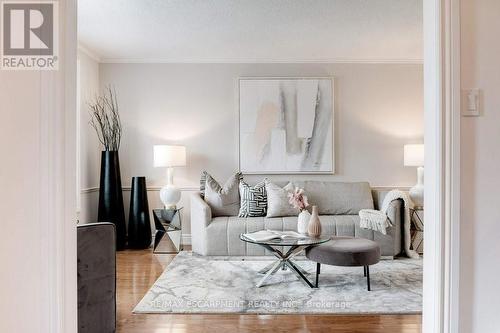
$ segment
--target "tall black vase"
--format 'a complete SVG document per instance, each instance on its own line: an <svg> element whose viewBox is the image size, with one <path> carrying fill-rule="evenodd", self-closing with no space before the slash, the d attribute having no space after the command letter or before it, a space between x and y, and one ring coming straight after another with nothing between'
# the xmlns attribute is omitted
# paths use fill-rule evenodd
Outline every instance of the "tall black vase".
<svg viewBox="0 0 500 333"><path fill-rule="evenodd" d="M146 177L133 177L132 180L130 206L128 228L128 243L129 247L137 249L146 249L151 245L152 237L147 194L146 181Z"/></svg>
<svg viewBox="0 0 500 333"><path fill-rule="evenodd" d="M100 185L99 196L98 221L103 222L111 222L115 224L116 228L116 246L117 250L121 250L125 248L126 242L126 233L125 216L123 198L118 151L103 151L101 155L101 164Z"/></svg>

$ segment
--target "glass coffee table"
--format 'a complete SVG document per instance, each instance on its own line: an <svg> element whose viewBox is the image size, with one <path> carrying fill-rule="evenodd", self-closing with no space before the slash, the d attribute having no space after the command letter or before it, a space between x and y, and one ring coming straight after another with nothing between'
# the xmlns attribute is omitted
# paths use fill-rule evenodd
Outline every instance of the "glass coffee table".
<svg viewBox="0 0 500 333"><path fill-rule="evenodd" d="M277 257L277 261L273 262L258 272L264 275L261 280L257 283L256 287L261 287L266 280L280 269L286 270L288 267L292 273L296 274L299 280L311 288L316 288L307 278L306 275L309 274L292 260L293 258L306 248L324 243L330 240L330 237L324 237L300 239L290 239L292 238L264 241L254 241L244 236L244 234L240 234L240 239L245 242L256 244L261 246L273 253L273 255ZM285 251L281 251L278 247L285 247Z"/></svg>

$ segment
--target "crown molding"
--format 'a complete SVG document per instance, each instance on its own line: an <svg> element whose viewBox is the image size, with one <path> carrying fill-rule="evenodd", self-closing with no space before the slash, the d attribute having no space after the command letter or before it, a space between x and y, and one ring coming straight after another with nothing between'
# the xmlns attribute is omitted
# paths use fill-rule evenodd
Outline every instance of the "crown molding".
<svg viewBox="0 0 500 333"><path fill-rule="evenodd" d="M80 43L78 43L78 51L79 51L85 54L96 62L101 63L102 61L99 55L95 52L91 50L87 47Z"/></svg>
<svg viewBox="0 0 500 333"><path fill-rule="evenodd" d="M237 59L233 58L223 59L204 59L174 58L170 59L162 58L101 58L100 62L107 64L158 64L162 63L169 64L266 64L270 63L277 64L292 64L296 63L315 64L423 64L423 58L405 59L333 59L275 59L271 58L257 59Z"/></svg>

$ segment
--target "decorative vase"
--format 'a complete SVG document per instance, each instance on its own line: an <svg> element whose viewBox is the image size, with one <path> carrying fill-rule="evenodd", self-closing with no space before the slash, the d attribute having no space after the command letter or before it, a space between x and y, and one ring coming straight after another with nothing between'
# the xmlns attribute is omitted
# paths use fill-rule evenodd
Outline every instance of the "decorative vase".
<svg viewBox="0 0 500 333"><path fill-rule="evenodd" d="M151 245L152 237L147 194L146 179L145 177L133 177L132 180L129 215L128 228L128 245L130 248L141 249L146 249Z"/></svg>
<svg viewBox="0 0 500 333"><path fill-rule="evenodd" d="M311 215L306 209L305 209L301 211L298 216L297 229L298 233L303 234L307 234L308 232L308 226Z"/></svg>
<svg viewBox="0 0 500 333"><path fill-rule="evenodd" d="M118 151L103 151L101 155L101 169L99 194L98 217L98 222L110 222L116 225L116 249L121 250L125 248L126 240L126 231L124 207Z"/></svg>
<svg viewBox="0 0 500 333"><path fill-rule="evenodd" d="M310 237L314 237L315 238L320 236L321 234L321 225L318 214L318 210L317 206L312 206L312 214L309 222L308 229L308 233Z"/></svg>

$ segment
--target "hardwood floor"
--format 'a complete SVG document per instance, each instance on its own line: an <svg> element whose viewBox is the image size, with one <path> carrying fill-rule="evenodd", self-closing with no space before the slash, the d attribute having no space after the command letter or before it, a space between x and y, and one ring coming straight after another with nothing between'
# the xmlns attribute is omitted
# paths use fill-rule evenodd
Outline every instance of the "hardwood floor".
<svg viewBox="0 0 500 333"><path fill-rule="evenodd" d="M138 332L168 332L179 333L216 332L220 333L229 332L261 332L265 331L280 332L395 332L407 333L421 332L421 315L374 315L366 316L344 315L224 315L206 314L202 315L162 314L133 314L132 310L176 255L165 254L152 254L151 250L142 250L140 251L123 251L117 253L117 332L127 333Z"/></svg>

